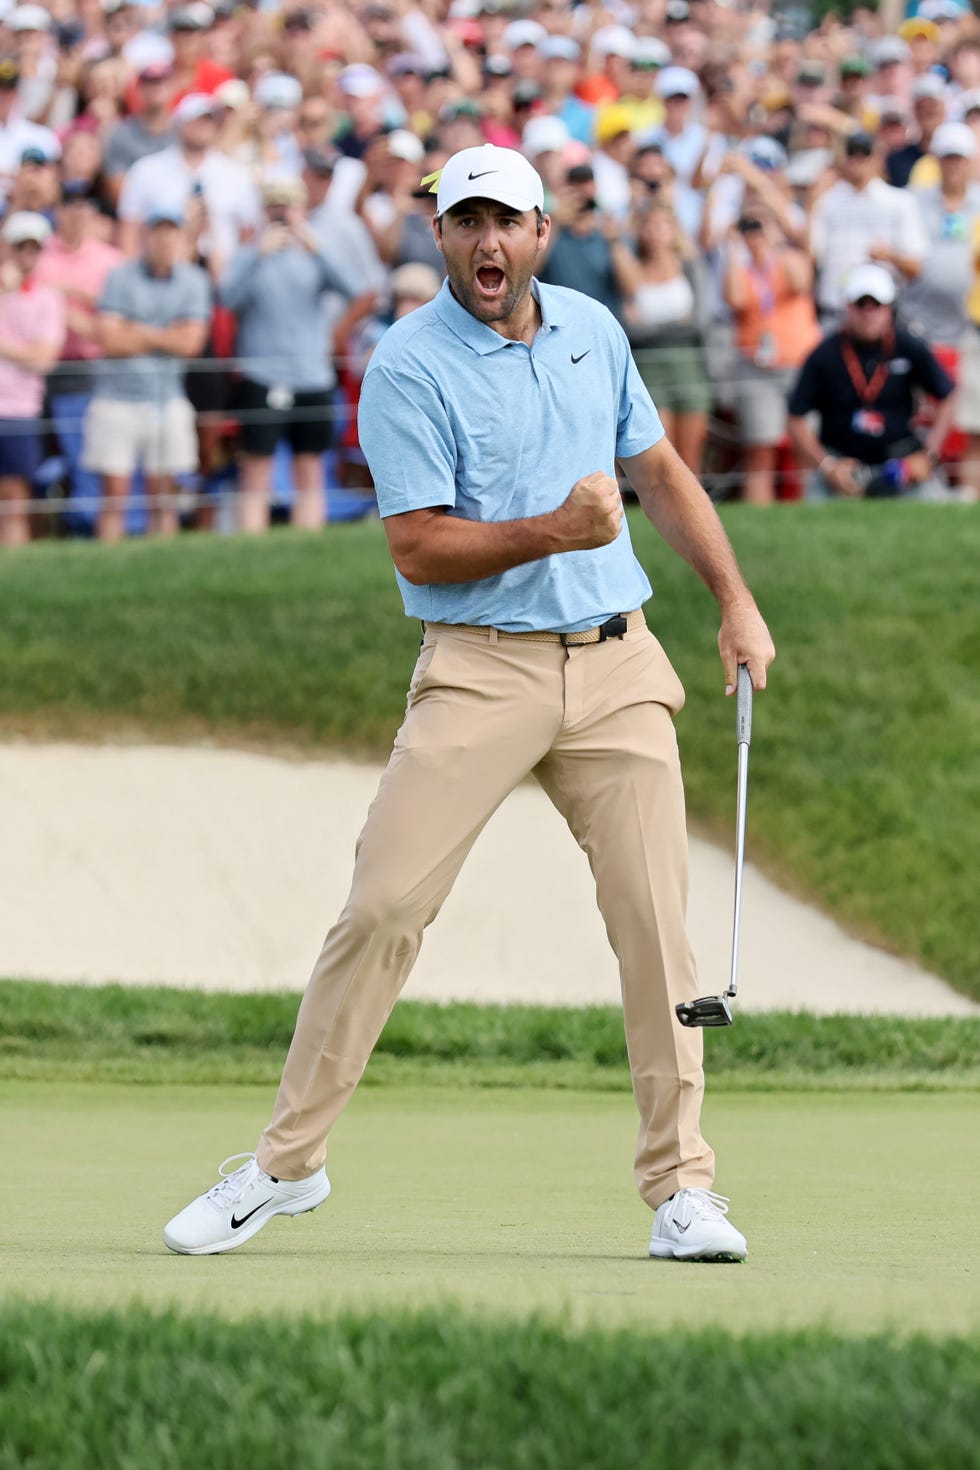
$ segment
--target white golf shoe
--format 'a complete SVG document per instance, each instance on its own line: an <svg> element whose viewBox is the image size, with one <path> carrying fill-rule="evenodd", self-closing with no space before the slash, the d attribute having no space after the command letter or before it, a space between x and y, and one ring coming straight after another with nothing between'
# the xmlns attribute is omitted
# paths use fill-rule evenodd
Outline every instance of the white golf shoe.
<svg viewBox="0 0 980 1470"><path fill-rule="evenodd" d="M726 1218L729 1200L704 1188L682 1188L656 1209L649 1251L652 1257L686 1260L739 1262L745 1259L748 1250L745 1239Z"/></svg>
<svg viewBox="0 0 980 1470"><path fill-rule="evenodd" d="M239 1154L226 1159L219 1168L220 1182L188 1205L164 1226L163 1241L172 1251L183 1254L209 1254L230 1251L251 1238L275 1215L293 1216L313 1210L327 1199L331 1187L324 1169L300 1181L278 1180L262 1170L253 1154ZM244 1163L229 1173L228 1167L243 1159Z"/></svg>

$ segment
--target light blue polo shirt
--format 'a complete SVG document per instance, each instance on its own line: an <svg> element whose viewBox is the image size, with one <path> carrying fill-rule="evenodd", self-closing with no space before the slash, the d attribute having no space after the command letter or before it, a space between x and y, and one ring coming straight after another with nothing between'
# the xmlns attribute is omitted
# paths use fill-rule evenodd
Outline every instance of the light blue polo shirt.
<svg viewBox="0 0 980 1470"><path fill-rule="evenodd" d="M597 470L615 476L615 458L639 454L664 437L660 418L636 370L624 332L605 307L576 291L532 282L544 320L531 346L505 339L464 309L445 284L436 298L390 327L372 357L363 382L358 419L360 441L372 473L382 517L439 505L464 518L486 522L514 520L557 509L579 479ZM599 549L555 554L481 580L445 585L414 585L397 575L407 615L421 620L495 626L506 631L579 631L644 603L652 590L634 554L625 521L616 541Z"/></svg>

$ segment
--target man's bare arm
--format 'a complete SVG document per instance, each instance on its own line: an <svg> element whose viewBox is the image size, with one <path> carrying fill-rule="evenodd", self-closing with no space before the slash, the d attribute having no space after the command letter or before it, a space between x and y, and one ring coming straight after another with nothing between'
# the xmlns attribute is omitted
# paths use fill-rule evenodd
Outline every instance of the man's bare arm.
<svg viewBox="0 0 980 1470"><path fill-rule="evenodd" d="M746 662L756 690L766 687L766 671L776 654L769 631L743 578L725 530L707 494L666 438L649 450L621 461L644 511L663 539L695 570L715 597L722 617L718 643L726 681L726 693L733 693L737 685L737 666Z"/></svg>
<svg viewBox="0 0 980 1470"><path fill-rule="evenodd" d="M412 584L452 584L473 581L500 574L508 569L561 552L596 548L612 542L620 532L623 510L617 482L602 472L595 472L578 481L562 505L543 515L501 522L480 522L453 516L440 507L412 511L385 518L384 524L392 557L399 572Z"/></svg>

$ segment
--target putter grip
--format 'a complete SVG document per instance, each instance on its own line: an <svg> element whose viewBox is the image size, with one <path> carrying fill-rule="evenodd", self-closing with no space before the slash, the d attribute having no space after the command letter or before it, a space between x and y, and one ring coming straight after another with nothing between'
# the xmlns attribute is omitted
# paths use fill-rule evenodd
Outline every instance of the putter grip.
<svg viewBox="0 0 980 1470"><path fill-rule="evenodd" d="M751 677L747 665L741 663L738 667L737 684L737 744L749 745L751 741L752 706L753 689Z"/></svg>

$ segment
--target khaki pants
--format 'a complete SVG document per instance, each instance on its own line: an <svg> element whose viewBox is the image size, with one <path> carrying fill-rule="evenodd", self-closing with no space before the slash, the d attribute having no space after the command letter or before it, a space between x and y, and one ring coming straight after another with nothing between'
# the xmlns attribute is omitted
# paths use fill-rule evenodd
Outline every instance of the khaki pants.
<svg viewBox="0 0 980 1470"><path fill-rule="evenodd" d="M697 994L697 979L685 928L687 849L683 790L672 716L683 705L684 692L663 650L644 626L619 639L575 647L498 639L493 631L427 630L409 690L407 712L357 846L352 888L345 909L326 939L300 1008L271 1123L256 1149L261 1168L289 1181L307 1176L325 1163L326 1136L356 1086L418 953L424 928L435 918L479 832L508 793L531 772L537 778L588 856L607 933L620 965L628 1053L640 1124L635 1166L638 1190L652 1209L684 1186L710 1187L714 1157L701 1135L702 1032L679 1025L673 1006ZM508 894L487 895L507 924Z"/></svg>

